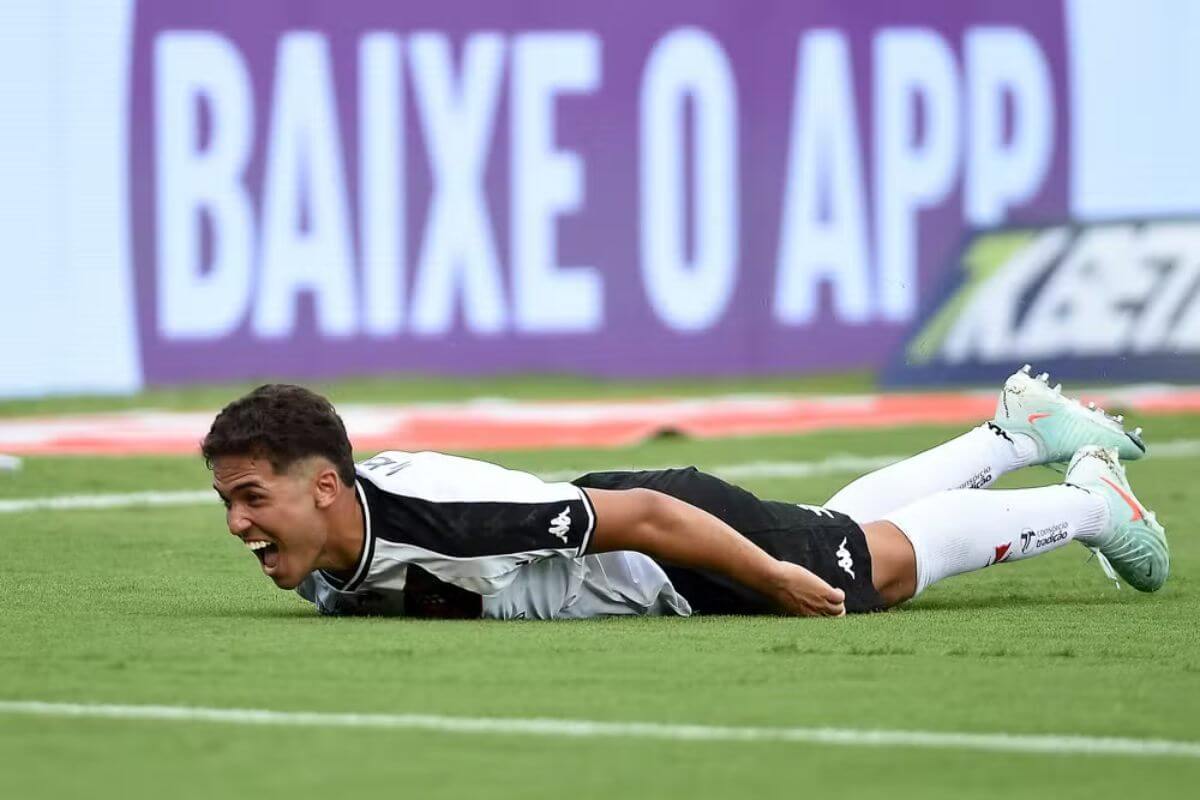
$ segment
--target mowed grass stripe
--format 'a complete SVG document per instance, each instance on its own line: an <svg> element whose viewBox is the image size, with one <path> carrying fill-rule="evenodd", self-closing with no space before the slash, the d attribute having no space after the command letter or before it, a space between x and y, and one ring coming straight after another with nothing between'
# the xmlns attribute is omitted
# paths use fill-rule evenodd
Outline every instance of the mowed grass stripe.
<svg viewBox="0 0 1200 800"><path fill-rule="evenodd" d="M187 490L183 491L148 491L128 493L82 494L0 500L0 514L42 511L118 509L131 507L190 506L214 502L211 490ZM772 478L808 478L826 475L864 473L898 462L911 455L884 455L870 456L847 454L837 454L819 460L801 461L757 461L711 467L707 471L732 481ZM1200 439L1178 439L1155 445L1151 453L1155 459L1182 459L1200 456ZM606 471L604 469L536 471L542 479L553 481L570 480L585 471ZM642 469L662 469L664 466L647 466Z"/></svg>
<svg viewBox="0 0 1200 800"><path fill-rule="evenodd" d="M418 714L378 714L274 711L258 709L214 708L175 706L58 703L34 701L0 701L0 714L47 717L92 718L137 721L190 722L297 727L418 730L443 733L485 735L497 734L581 738L630 738L673 741L805 743L844 746L949 749L1030 754L1200 758L1200 743L1174 740L1095 737L1067 735L1038 735L803 727L747 727L535 718L462 717Z"/></svg>

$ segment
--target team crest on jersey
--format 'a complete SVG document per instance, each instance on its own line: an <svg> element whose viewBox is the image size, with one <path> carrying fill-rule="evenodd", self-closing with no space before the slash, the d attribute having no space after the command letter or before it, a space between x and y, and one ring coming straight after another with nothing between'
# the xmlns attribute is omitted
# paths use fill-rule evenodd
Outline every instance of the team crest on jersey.
<svg viewBox="0 0 1200 800"><path fill-rule="evenodd" d="M567 535L570 529L571 520L570 517L570 507L568 506L557 516L552 520L548 532L552 535L558 538L565 544L567 543Z"/></svg>

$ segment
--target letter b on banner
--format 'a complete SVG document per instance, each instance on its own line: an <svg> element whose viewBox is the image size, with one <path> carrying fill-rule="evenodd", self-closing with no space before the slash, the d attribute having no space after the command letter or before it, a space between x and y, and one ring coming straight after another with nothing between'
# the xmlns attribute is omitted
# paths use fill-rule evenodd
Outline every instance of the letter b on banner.
<svg viewBox="0 0 1200 800"><path fill-rule="evenodd" d="M155 45L156 91L156 154L159 274L157 283L160 333L168 338L215 339L235 329L244 316L250 299L253 240L253 208L242 177L251 151L254 124L248 74L236 47L218 34L199 32L168 32L161 35ZM203 265L203 222L206 217L212 227L212 263ZM202 137L202 107L206 109L207 135Z"/></svg>

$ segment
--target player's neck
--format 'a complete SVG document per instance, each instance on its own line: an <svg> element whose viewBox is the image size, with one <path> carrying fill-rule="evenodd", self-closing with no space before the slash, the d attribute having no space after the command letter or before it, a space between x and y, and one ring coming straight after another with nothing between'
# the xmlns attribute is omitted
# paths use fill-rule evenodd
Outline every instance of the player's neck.
<svg viewBox="0 0 1200 800"><path fill-rule="evenodd" d="M365 519L361 501L355 487L351 486L345 492L329 509L329 537L321 568L335 572L353 571L360 561L365 543Z"/></svg>

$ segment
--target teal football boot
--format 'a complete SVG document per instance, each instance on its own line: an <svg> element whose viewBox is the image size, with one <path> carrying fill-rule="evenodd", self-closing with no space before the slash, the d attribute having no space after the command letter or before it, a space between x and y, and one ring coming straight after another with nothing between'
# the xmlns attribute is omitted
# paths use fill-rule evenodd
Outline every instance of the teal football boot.
<svg viewBox="0 0 1200 800"><path fill-rule="evenodd" d="M1032 377L1031 366L1027 365L1007 379L1000 395L992 424L1005 432L1027 434L1037 445L1037 459L1034 463L1053 466L1061 471L1079 449L1088 445L1115 448L1122 460L1138 460L1146 454L1140 427L1131 432L1124 430L1122 416L1110 416L1090 402L1087 406L1062 394L1061 385L1050 387L1047 373Z"/></svg>
<svg viewBox="0 0 1200 800"><path fill-rule="evenodd" d="M1157 521L1155 514L1144 507L1135 497L1118 458L1117 449L1089 446L1080 449L1073 457L1066 471L1065 483L1099 495L1107 501L1109 512L1109 524L1100 536L1082 543L1096 554L1109 577L1116 579L1116 575L1141 592L1154 592L1161 588L1169 575L1169 551L1164 527Z"/></svg>

